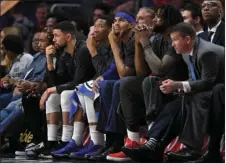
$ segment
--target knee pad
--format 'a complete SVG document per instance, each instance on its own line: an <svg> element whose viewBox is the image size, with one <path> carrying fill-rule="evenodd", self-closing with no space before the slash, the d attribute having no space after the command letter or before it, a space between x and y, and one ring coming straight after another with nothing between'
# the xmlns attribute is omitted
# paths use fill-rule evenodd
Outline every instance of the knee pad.
<svg viewBox="0 0 226 164"><path fill-rule="evenodd" d="M72 90L67 90L69 91L63 91L61 94L61 104L62 112L70 112L70 101L72 94L76 91Z"/></svg>
<svg viewBox="0 0 226 164"><path fill-rule="evenodd" d="M54 94L50 95L50 96L46 102L46 114L51 113L60 112L60 95L58 94Z"/></svg>

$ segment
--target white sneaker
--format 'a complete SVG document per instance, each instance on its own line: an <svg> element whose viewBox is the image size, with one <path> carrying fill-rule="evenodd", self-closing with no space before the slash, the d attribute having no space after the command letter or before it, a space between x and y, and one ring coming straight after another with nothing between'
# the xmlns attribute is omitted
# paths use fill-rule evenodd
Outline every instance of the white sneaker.
<svg viewBox="0 0 226 164"><path fill-rule="evenodd" d="M15 151L15 156L25 156L25 151Z"/></svg>
<svg viewBox="0 0 226 164"><path fill-rule="evenodd" d="M27 145L25 149L26 150L19 150L15 151L15 155L18 156L25 156L25 154L26 156L25 151L27 151L33 148L35 145L34 143L31 143Z"/></svg>
<svg viewBox="0 0 226 164"><path fill-rule="evenodd" d="M35 147L35 143L31 143L27 145L25 149L25 151L27 151L31 150Z"/></svg>

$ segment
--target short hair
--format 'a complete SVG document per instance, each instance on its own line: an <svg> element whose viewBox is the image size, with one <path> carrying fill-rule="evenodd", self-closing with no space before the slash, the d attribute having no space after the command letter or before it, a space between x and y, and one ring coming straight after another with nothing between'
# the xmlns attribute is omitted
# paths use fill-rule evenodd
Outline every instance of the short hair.
<svg viewBox="0 0 226 164"><path fill-rule="evenodd" d="M45 3L41 3L37 5L36 9L41 8L46 8L48 12L48 10L49 8L47 4Z"/></svg>
<svg viewBox="0 0 226 164"><path fill-rule="evenodd" d="M182 22L178 24L174 26L173 26L170 32L171 33L175 32L179 32L182 37L190 36L191 38L195 39L196 37L196 32L195 28L191 25L187 23Z"/></svg>
<svg viewBox="0 0 226 164"><path fill-rule="evenodd" d="M69 19L67 18L66 18L65 14L60 12L55 12L48 14L46 18L47 19L51 18L55 18L56 19L56 23L63 22L63 21L67 21Z"/></svg>
<svg viewBox="0 0 226 164"><path fill-rule="evenodd" d="M24 49L24 45L23 41L21 37L16 35L8 35L3 39L2 43L6 50L10 51L16 54L19 54L23 53Z"/></svg>
<svg viewBox="0 0 226 164"><path fill-rule="evenodd" d="M64 33L70 33L71 34L73 39L77 38L74 36L76 36L75 33L76 30L74 26L71 22L67 21L62 21L64 22L57 23L55 27L54 28L54 29L58 29L62 31Z"/></svg>
<svg viewBox="0 0 226 164"><path fill-rule="evenodd" d="M25 9L23 4L21 2L19 3L14 7L11 9L11 12L15 14L24 14L24 9Z"/></svg>
<svg viewBox="0 0 226 164"><path fill-rule="evenodd" d="M103 3L97 3L94 7L94 11L95 9L99 9L105 12L103 13L106 15L108 15L111 11L111 10L109 6L107 4Z"/></svg>
<svg viewBox="0 0 226 164"><path fill-rule="evenodd" d="M112 27L113 21L113 16L111 15L103 15L101 16L96 20L101 19L102 19L106 21L106 25L109 27Z"/></svg>
<svg viewBox="0 0 226 164"><path fill-rule="evenodd" d="M200 24L203 25L203 21L201 9L201 5L199 3L191 2L187 4L186 4L184 8L183 7L183 11L186 10L190 11L193 19L197 18L195 17L200 17Z"/></svg>
<svg viewBox="0 0 226 164"><path fill-rule="evenodd" d="M72 21L75 22L75 27L77 30L78 31L83 31L84 35L88 35L89 31L89 27L88 22L80 17L77 16L73 18Z"/></svg>
<svg viewBox="0 0 226 164"><path fill-rule="evenodd" d="M155 9L150 7L143 7L138 10L144 9L145 10L151 15L155 16Z"/></svg>
<svg viewBox="0 0 226 164"><path fill-rule="evenodd" d="M159 8L162 12L163 11L162 17L164 22L163 24L168 28L174 26L179 23L182 22L183 22L183 18L181 13L179 9L178 10L175 6L168 4L164 5L163 5Z"/></svg>

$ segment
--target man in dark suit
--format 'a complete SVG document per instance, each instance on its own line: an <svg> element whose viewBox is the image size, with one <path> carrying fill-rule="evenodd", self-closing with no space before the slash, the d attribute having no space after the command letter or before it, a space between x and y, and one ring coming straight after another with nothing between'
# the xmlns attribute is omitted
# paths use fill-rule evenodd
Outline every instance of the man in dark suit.
<svg viewBox="0 0 226 164"><path fill-rule="evenodd" d="M208 35L204 32L203 27L204 22L203 21L201 9L201 5L197 3L191 2L189 3L183 8L181 12L185 23L189 23L190 24L194 27L196 31L196 35L205 40L208 40Z"/></svg>
<svg viewBox="0 0 226 164"><path fill-rule="evenodd" d="M205 32L208 36L209 41L216 44L223 46L225 46L225 23L221 20L223 15L223 8L221 3L220 0L204 0L204 2L202 4L202 13L204 21L207 25L208 29Z"/></svg>
<svg viewBox="0 0 226 164"><path fill-rule="evenodd" d="M160 89L165 94L169 94L178 91L182 91L186 94L167 104L156 120L149 133L149 140L147 143L136 149L122 148L122 151L133 160L136 162L156 162L162 160L163 156L157 156L157 154L163 155L165 145L166 147L178 134L180 137L180 142L187 146L178 152L170 152L166 155L176 161L184 162L200 158L201 154L203 141L206 134L206 124L208 116L208 109L213 87L219 82L224 82L224 72L219 70L224 70L224 48L220 46L207 42L199 38L197 38L195 30L191 25L184 23L180 23L174 27L170 35L172 40L172 45L178 54L183 54L183 58L187 65L188 65L190 78L188 81L174 81L169 79L162 82Z"/></svg>
<svg viewBox="0 0 226 164"><path fill-rule="evenodd" d="M223 134L224 130L224 122L225 118L223 112L224 114L224 102L222 97L224 96L224 85L222 84L223 86L221 91L217 85L216 88L218 89L213 89L212 103L211 107L210 122L210 135L209 133L210 138L208 147L208 151L198 160L193 162L221 162L220 149L221 135ZM213 0L209 1L205 0L202 4L202 12L203 18L205 22L208 26L208 31L207 29L204 33L205 35L209 35L208 40L212 42L213 43L223 46L225 46L225 24L222 20L223 14L223 8L222 1L218 0Z"/></svg>

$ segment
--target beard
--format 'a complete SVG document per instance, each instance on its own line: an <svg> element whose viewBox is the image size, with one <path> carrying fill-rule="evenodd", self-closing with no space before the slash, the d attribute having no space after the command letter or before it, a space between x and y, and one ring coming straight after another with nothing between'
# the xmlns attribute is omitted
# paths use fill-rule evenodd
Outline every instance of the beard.
<svg viewBox="0 0 226 164"><path fill-rule="evenodd" d="M131 30L130 28L127 29L122 31L118 34L120 38L122 38L128 34Z"/></svg>
<svg viewBox="0 0 226 164"><path fill-rule="evenodd" d="M153 32L162 34L163 33L166 31L167 27L163 24L162 25L158 25L154 26L153 31Z"/></svg>
<svg viewBox="0 0 226 164"><path fill-rule="evenodd" d="M66 41L65 43L61 45L57 44L54 44L56 48L56 49L60 50L64 50L67 46L67 45Z"/></svg>

